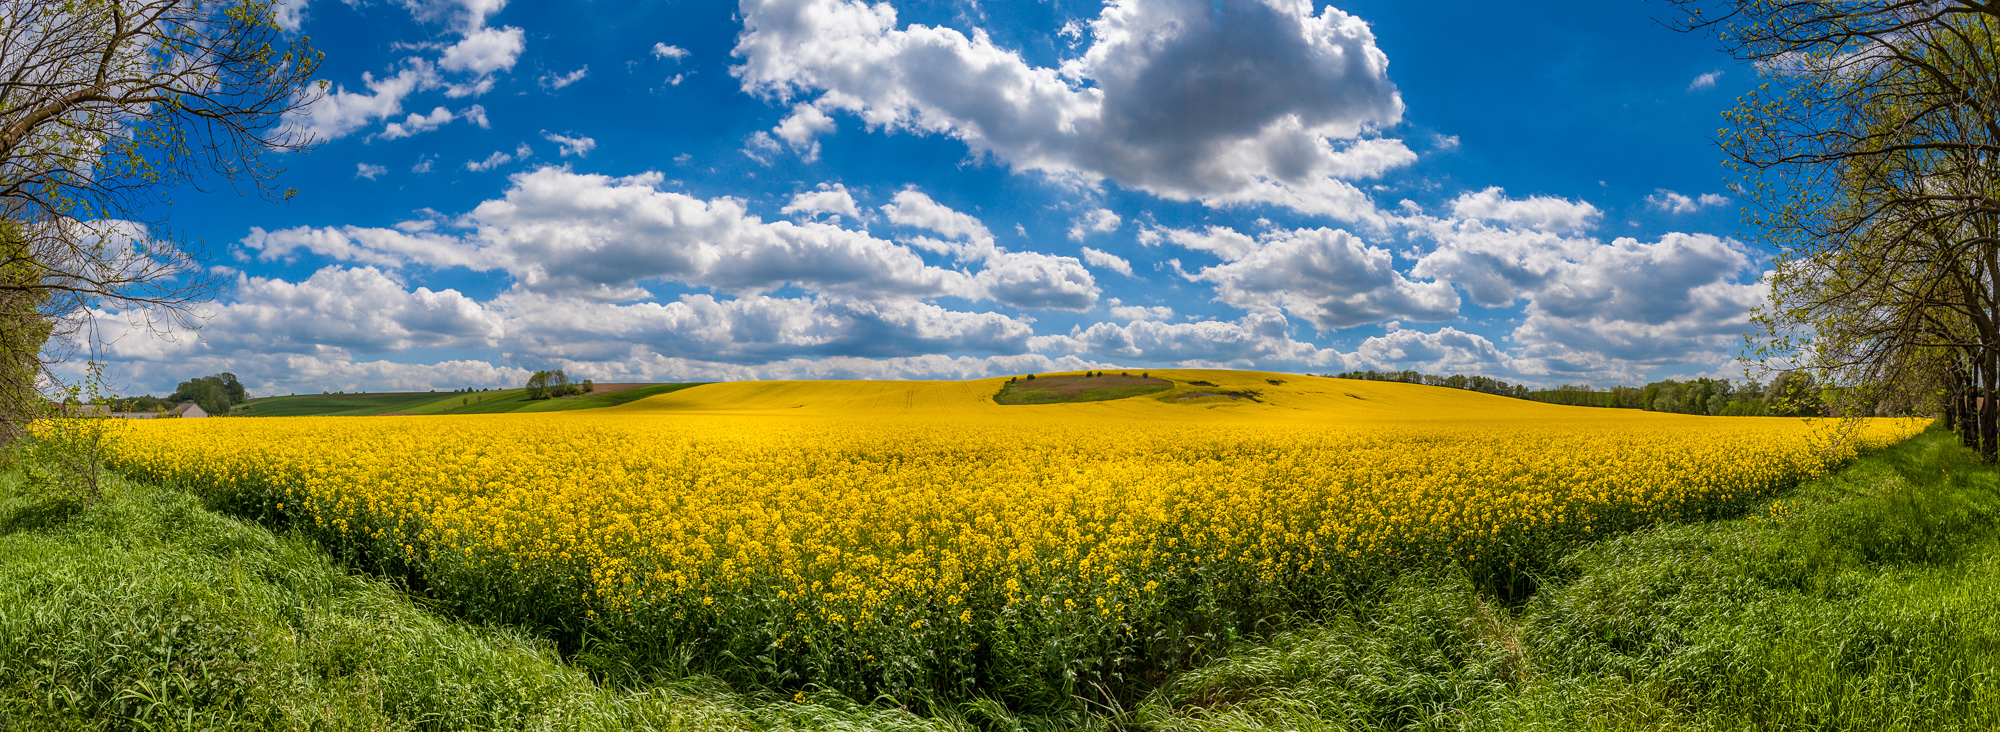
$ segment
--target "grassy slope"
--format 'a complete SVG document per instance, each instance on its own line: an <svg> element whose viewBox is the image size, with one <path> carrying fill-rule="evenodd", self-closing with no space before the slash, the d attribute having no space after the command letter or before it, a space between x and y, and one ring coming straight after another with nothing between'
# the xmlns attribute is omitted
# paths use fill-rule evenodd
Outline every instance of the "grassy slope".
<svg viewBox="0 0 2000 732"><path fill-rule="evenodd" d="M510 389L468 393L394 393L359 395L303 395L258 399L246 403L250 410L237 413L246 416L368 416L388 413L409 414L481 414L519 412L564 411L618 406L643 398L672 392L699 384L658 384L599 395L586 395L578 398L545 400L528 400L525 389Z"/></svg>
<svg viewBox="0 0 2000 732"><path fill-rule="evenodd" d="M472 398L470 404L461 403L461 398L424 406L428 409L421 414L485 414L511 412L533 403L527 396L526 389L509 389L459 396Z"/></svg>
<svg viewBox="0 0 2000 732"><path fill-rule="evenodd" d="M428 414L451 413L455 410L472 404L484 404L498 400L514 399L525 394L525 389L503 389L481 392L449 394L440 399L419 403L398 411L414 414Z"/></svg>
<svg viewBox="0 0 2000 732"><path fill-rule="evenodd" d="M427 393L393 393L350 395L301 395L263 398L249 401L238 407L235 413L246 416L360 416L399 411L427 402L436 401L447 394Z"/></svg>
<svg viewBox="0 0 2000 732"><path fill-rule="evenodd" d="M338 568L312 544L212 513L186 494L116 481L110 499L88 508L32 498L15 473L0 473L0 729L16 732L43 730L266 730L583 730L910 729L930 725L903 712L864 708L836 700L829 706L752 699L690 681L636 690L605 689L556 657L548 644L502 629L475 627L434 616L388 585Z"/></svg>
<svg viewBox="0 0 2000 732"><path fill-rule="evenodd" d="M377 581L344 573L309 545L209 513L181 494L133 485L103 504L79 511L25 497L0 475L0 729L248 728L409 729L558 729L638 727L709 729L1111 727L1163 729L2000 729L2000 543L2000 472L1976 465L1943 435L1928 434L1796 491L1755 515L1737 520L1661 527L1598 543L1568 558L1535 597L1510 608L1450 575L1408 576L1362 607L1176 678L1139 708L1088 720L1022 720L974 703L933 721L820 696L803 704L740 695L691 682L637 691L599 689L530 638L440 620Z"/></svg>
<svg viewBox="0 0 2000 732"><path fill-rule="evenodd" d="M585 395L576 398L552 399L532 403L515 411L528 412L567 411L618 406L649 397L702 385L698 383L657 384L598 395Z"/></svg>

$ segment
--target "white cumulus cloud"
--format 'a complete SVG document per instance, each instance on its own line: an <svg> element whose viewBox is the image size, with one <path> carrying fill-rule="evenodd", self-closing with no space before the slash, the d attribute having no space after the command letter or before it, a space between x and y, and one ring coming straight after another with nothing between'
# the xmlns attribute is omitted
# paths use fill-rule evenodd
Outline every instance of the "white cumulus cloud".
<svg viewBox="0 0 2000 732"><path fill-rule="evenodd" d="M1387 62L1366 22L1332 7L1315 14L1310 3L1248 0L1113 0L1089 25L1092 43L1085 53L1055 68L1036 66L977 31L969 37L955 29L900 23L893 7L850 0L748 0L735 54L745 62L732 69L746 91L782 99L809 98L812 109L852 113L870 128L948 134L1021 170L1092 182L1106 179L1173 200L1198 200L1213 206L1266 204L1351 220L1374 220L1373 202L1344 178L1372 176L1415 160L1403 143L1374 136L1402 119L1403 103L1387 75Z"/></svg>
<svg viewBox="0 0 2000 732"><path fill-rule="evenodd" d="M573 137L542 131L543 138L558 145L560 156L565 157L572 155L584 157L597 146L594 139L580 135Z"/></svg>
<svg viewBox="0 0 2000 732"><path fill-rule="evenodd" d="M1114 254L1089 247L1084 247L1080 250L1084 256L1084 260L1093 266L1111 270L1129 277L1136 276L1129 261Z"/></svg>
<svg viewBox="0 0 2000 732"><path fill-rule="evenodd" d="M547 73L539 78L538 83L545 89L552 90L559 90L575 83L585 77L588 72L588 66L586 65L571 72L564 74Z"/></svg>
<svg viewBox="0 0 2000 732"><path fill-rule="evenodd" d="M466 170L474 172L483 172L488 171L513 161L514 157L509 153L502 151L494 151L486 159L474 161L467 161L465 165Z"/></svg>
<svg viewBox="0 0 2000 732"><path fill-rule="evenodd" d="M1727 205L1731 199L1722 195L1710 193L1691 197L1663 188L1657 190L1646 198L1647 203L1654 209L1671 214L1681 214L1694 212L1703 208Z"/></svg>
<svg viewBox="0 0 2000 732"><path fill-rule="evenodd" d="M861 219L861 212L855 199L843 184L835 183L831 184L821 183L813 190L795 194L785 206L781 208L781 213L831 214L852 219Z"/></svg>
<svg viewBox="0 0 2000 732"><path fill-rule="evenodd" d="M320 140L331 140L345 136L379 120L401 113L403 100L413 93L440 85L437 74L430 64L420 59L413 59L393 76L379 79L364 71L362 78L368 93L349 92L344 86L336 85L332 91L297 113L290 122Z"/></svg>
<svg viewBox="0 0 2000 732"><path fill-rule="evenodd" d="M410 114L403 121L387 124L378 136L383 139L398 139L434 130L456 119L456 115L444 107L435 107L429 114ZM479 115L484 118L483 108Z"/></svg>
<svg viewBox="0 0 2000 732"><path fill-rule="evenodd" d="M1214 284L1218 301L1256 312L1284 312L1308 320L1323 332L1391 320L1442 321L1456 316L1460 298L1448 283L1413 281L1397 269L1391 252L1368 244L1347 231L1320 228L1268 232L1255 241L1256 247L1222 264L1204 268L1187 278Z"/></svg>
<svg viewBox="0 0 2000 732"><path fill-rule="evenodd" d="M1482 219L1554 233L1580 233L1595 228L1603 213L1586 201L1574 201L1548 196L1534 196L1524 199L1509 198L1500 187L1490 187L1476 193L1463 194L1452 201L1451 208L1456 216L1469 219Z"/></svg>
<svg viewBox="0 0 2000 732"><path fill-rule="evenodd" d="M1115 319L1130 321L1150 320L1166 322L1174 319L1175 314L1172 308L1164 306L1142 306L1114 305L1108 310Z"/></svg>
<svg viewBox="0 0 2000 732"><path fill-rule="evenodd" d="M1107 233L1115 231L1122 225L1122 218L1114 212L1099 207L1086 213L1075 220L1068 233L1071 239L1080 241L1092 233Z"/></svg>
<svg viewBox="0 0 2000 732"><path fill-rule="evenodd" d="M524 34L520 28L503 27L499 28L480 28L469 33L458 42L446 48L439 62L439 67L444 70L482 76L513 68L524 48Z"/></svg>

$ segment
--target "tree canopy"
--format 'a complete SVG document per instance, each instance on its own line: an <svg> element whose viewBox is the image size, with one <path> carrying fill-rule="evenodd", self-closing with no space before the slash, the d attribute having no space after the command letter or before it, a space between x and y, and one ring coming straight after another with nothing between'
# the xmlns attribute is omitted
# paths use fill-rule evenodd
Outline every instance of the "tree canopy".
<svg viewBox="0 0 2000 732"><path fill-rule="evenodd" d="M324 92L310 80L321 58L305 38L290 35L275 22L273 0L11 0L0 4L0 333L0 443L12 438L57 375L48 367L94 345L86 308L118 313L146 327L192 329L201 324L189 308L216 289L193 254L170 238L158 193L171 186L213 177L276 199L293 193L276 188L269 154L308 148L314 141L291 119Z"/></svg>
<svg viewBox="0 0 2000 732"><path fill-rule="evenodd" d="M1757 311L1753 353L1768 364L1811 374L1838 399L1826 407L1838 414L1861 415L1895 408L1943 412L1990 460L2000 455L1993 395L2000 384L2000 237L2000 56L2000 4L1964 0L1672 0L1683 29L1712 32L1727 52L1756 65L1768 83L1739 100L1721 133L1722 149L1742 178L1737 191L1749 201L1746 219L1774 250L1768 304Z"/></svg>
<svg viewBox="0 0 2000 732"><path fill-rule="evenodd" d="M527 396L531 401L579 395L591 391L592 382L587 379L580 382L572 382L563 369L536 371L526 383Z"/></svg>
<svg viewBox="0 0 2000 732"><path fill-rule="evenodd" d="M213 415L226 415L234 405L246 401L248 397L244 387L233 373L224 372L219 374L191 379L180 383L176 389L166 400L171 403L195 402L203 411Z"/></svg>

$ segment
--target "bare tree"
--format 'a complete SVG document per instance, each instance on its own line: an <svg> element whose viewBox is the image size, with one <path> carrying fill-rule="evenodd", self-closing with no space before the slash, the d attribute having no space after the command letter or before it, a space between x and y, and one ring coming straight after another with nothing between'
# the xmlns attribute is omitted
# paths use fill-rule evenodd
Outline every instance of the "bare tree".
<svg viewBox="0 0 2000 732"><path fill-rule="evenodd" d="M87 308L123 311L156 328L199 326L189 307L211 295L216 286L190 252L173 243L161 214L161 190L215 179L268 198L287 198L295 192L276 189L269 154L305 149L315 142L296 125L296 116L325 90L309 81L322 58L303 37L292 37L276 24L272 0L6 0L0 3L0 328L0 445L14 437L53 376L50 366L94 344Z"/></svg>

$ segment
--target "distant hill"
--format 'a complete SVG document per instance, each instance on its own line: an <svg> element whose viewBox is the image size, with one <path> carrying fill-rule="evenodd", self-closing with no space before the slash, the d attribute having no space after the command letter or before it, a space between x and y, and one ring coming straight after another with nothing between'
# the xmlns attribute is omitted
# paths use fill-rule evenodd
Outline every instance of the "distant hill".
<svg viewBox="0 0 2000 732"><path fill-rule="evenodd" d="M510 389L476 392L428 392L295 395L252 399L238 406L230 413L234 416L262 417L319 416L359 416L498 413L563 411L609 407L698 385L694 383L645 384L641 383L600 384L592 393L574 397L529 401L525 389Z"/></svg>
<svg viewBox="0 0 2000 732"><path fill-rule="evenodd" d="M1556 421L1666 418L1664 414L1555 405L1446 387L1254 371L1179 369L1130 370L1093 377L1079 371L959 381L749 381L706 384L620 407L624 413L657 412L851 418L872 417L994 420L1005 423L1069 416L1096 419L1116 416L1157 421L1313 422L1347 424L1513 422L1530 418Z"/></svg>

